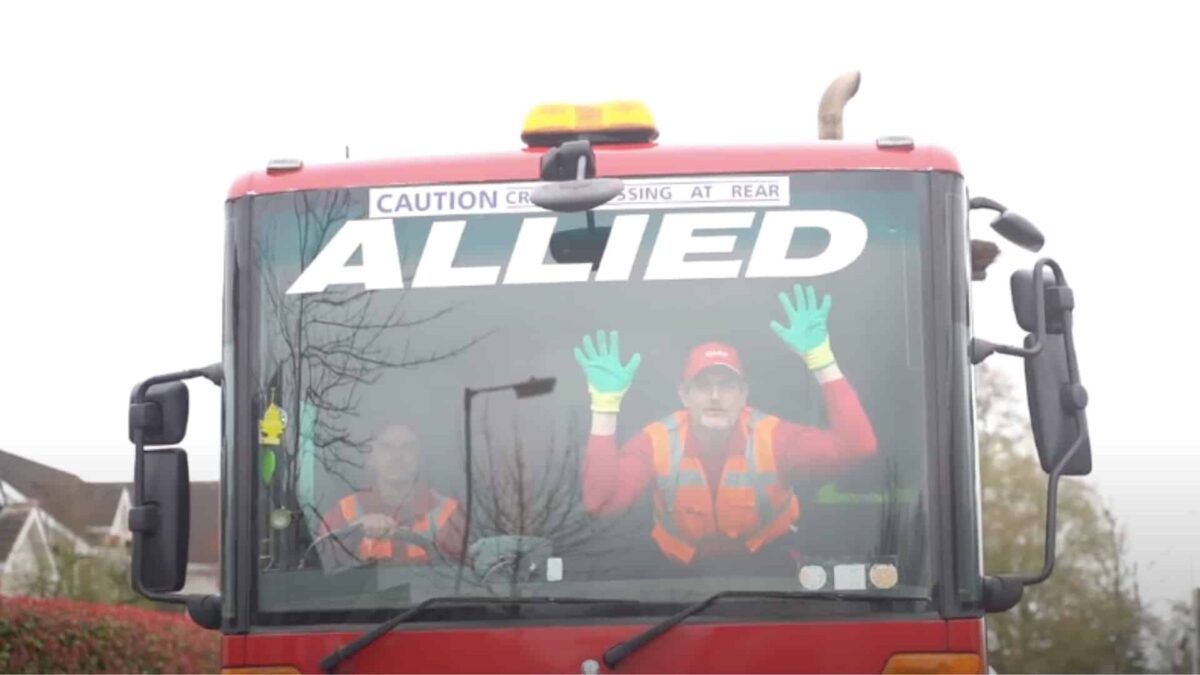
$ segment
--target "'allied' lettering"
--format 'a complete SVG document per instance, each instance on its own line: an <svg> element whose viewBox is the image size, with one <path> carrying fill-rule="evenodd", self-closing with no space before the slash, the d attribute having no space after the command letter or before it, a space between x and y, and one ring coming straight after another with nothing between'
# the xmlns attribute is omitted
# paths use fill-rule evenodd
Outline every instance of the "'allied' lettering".
<svg viewBox="0 0 1200 675"><path fill-rule="evenodd" d="M765 212L748 260L743 260L734 253L738 235L705 230L744 230L753 227L756 212L675 212L664 214L642 278L646 280L765 278L796 278L828 274L852 264L866 248L867 226L861 219L847 212L823 210L774 210ZM650 216L643 214L623 214L616 217L602 258L594 275L590 263L547 263L549 243L557 221L557 216L525 217L506 265L454 266L467 221L459 219L433 222L412 281L412 288L484 286L502 284L571 283L630 280ZM368 290L402 289L404 282L392 219L348 220L286 291L288 295L319 293L334 285L359 285ZM794 231L806 228L824 229L831 241L823 252L806 258L787 257ZM769 196L772 185L740 187ZM355 253L361 250L361 265L347 265ZM694 254L708 254L704 260L688 260ZM431 194L426 205L433 206L437 197ZM483 191L469 199L484 199ZM456 199L468 199L463 192Z"/></svg>

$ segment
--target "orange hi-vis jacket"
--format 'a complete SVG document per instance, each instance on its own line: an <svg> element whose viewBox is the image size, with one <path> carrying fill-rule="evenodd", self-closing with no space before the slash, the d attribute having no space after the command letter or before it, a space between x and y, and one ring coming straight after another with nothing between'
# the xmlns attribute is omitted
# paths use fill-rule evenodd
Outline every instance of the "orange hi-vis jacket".
<svg viewBox="0 0 1200 675"><path fill-rule="evenodd" d="M396 546L391 538L376 539L363 536L360 541L358 549L358 557L363 561L375 559L424 563L429 561L428 551L420 546L399 541ZM438 531L443 528L458 508L458 502L452 498L436 494L436 506L407 526L415 533L426 535L432 545L437 539ZM342 518L349 524L366 514L356 494L351 494L339 501L338 505Z"/></svg>
<svg viewBox="0 0 1200 675"><path fill-rule="evenodd" d="M684 454L688 424L688 411L679 411L646 427L652 443L657 485L654 496L655 520L652 537L667 557L685 565L692 563L700 543L713 538L724 537L735 541L752 553L787 533L800 516L799 500L790 487L783 482L777 470L773 448L773 431L780 418L748 409L739 420L746 439L744 453L726 458L715 500L700 459Z"/></svg>

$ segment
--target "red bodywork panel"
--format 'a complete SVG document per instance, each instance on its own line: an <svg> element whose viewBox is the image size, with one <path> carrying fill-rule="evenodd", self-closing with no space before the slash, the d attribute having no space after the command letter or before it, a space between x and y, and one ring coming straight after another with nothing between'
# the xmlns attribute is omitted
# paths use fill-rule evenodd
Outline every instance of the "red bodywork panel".
<svg viewBox="0 0 1200 675"><path fill-rule="evenodd" d="M599 672L640 673L688 672L701 673L880 673L891 655L908 652L971 652L982 655L982 619L954 621L915 621L745 624L691 623L676 627L622 661L614 672L602 664L602 654L609 647L636 634L650 624L513 627L478 629L401 628L384 636L339 666L339 673L580 673L589 658L600 664ZM223 664L227 667L242 666L291 665L305 672L320 672L319 661L332 651L357 637L358 633L331 633L309 632L287 635L226 636L225 655L244 653L245 662ZM240 649L232 648L231 642L243 642Z"/></svg>
<svg viewBox="0 0 1200 675"><path fill-rule="evenodd" d="M636 176L870 169L944 171L960 174L958 162L949 152L936 147L922 146L911 149L880 149L868 144L839 143L755 147L670 148L653 145L595 147L597 175ZM265 170L245 175L234 182L229 192L230 199L250 194L266 194L300 190L395 185L467 182L537 180L542 150L525 150L503 154L356 162L305 167L296 171L268 174Z"/></svg>

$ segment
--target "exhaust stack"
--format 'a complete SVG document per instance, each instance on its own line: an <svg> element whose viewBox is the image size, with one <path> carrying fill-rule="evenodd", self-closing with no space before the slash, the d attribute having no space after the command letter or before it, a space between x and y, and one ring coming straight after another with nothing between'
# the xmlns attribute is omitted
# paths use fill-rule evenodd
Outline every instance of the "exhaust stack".
<svg viewBox="0 0 1200 675"><path fill-rule="evenodd" d="M821 99L818 116L818 132L820 140L841 140L843 136L843 110L847 102L857 93L861 79L858 70L840 76L829 85Z"/></svg>

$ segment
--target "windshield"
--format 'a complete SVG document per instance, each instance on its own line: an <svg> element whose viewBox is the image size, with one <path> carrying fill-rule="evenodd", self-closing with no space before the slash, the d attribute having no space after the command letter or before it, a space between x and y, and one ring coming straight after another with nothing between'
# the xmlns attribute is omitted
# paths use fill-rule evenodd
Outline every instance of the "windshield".
<svg viewBox="0 0 1200 675"><path fill-rule="evenodd" d="M251 205L258 438L256 529L259 541L256 610L293 622L330 612L368 613L449 595L527 595L685 603L722 590L929 592L934 574L928 539L928 467L922 242L928 237L927 175L894 171L628 179L623 195L592 213L548 213L528 204L529 184L472 184L310 191L255 197ZM886 602L860 611L889 611Z"/></svg>

